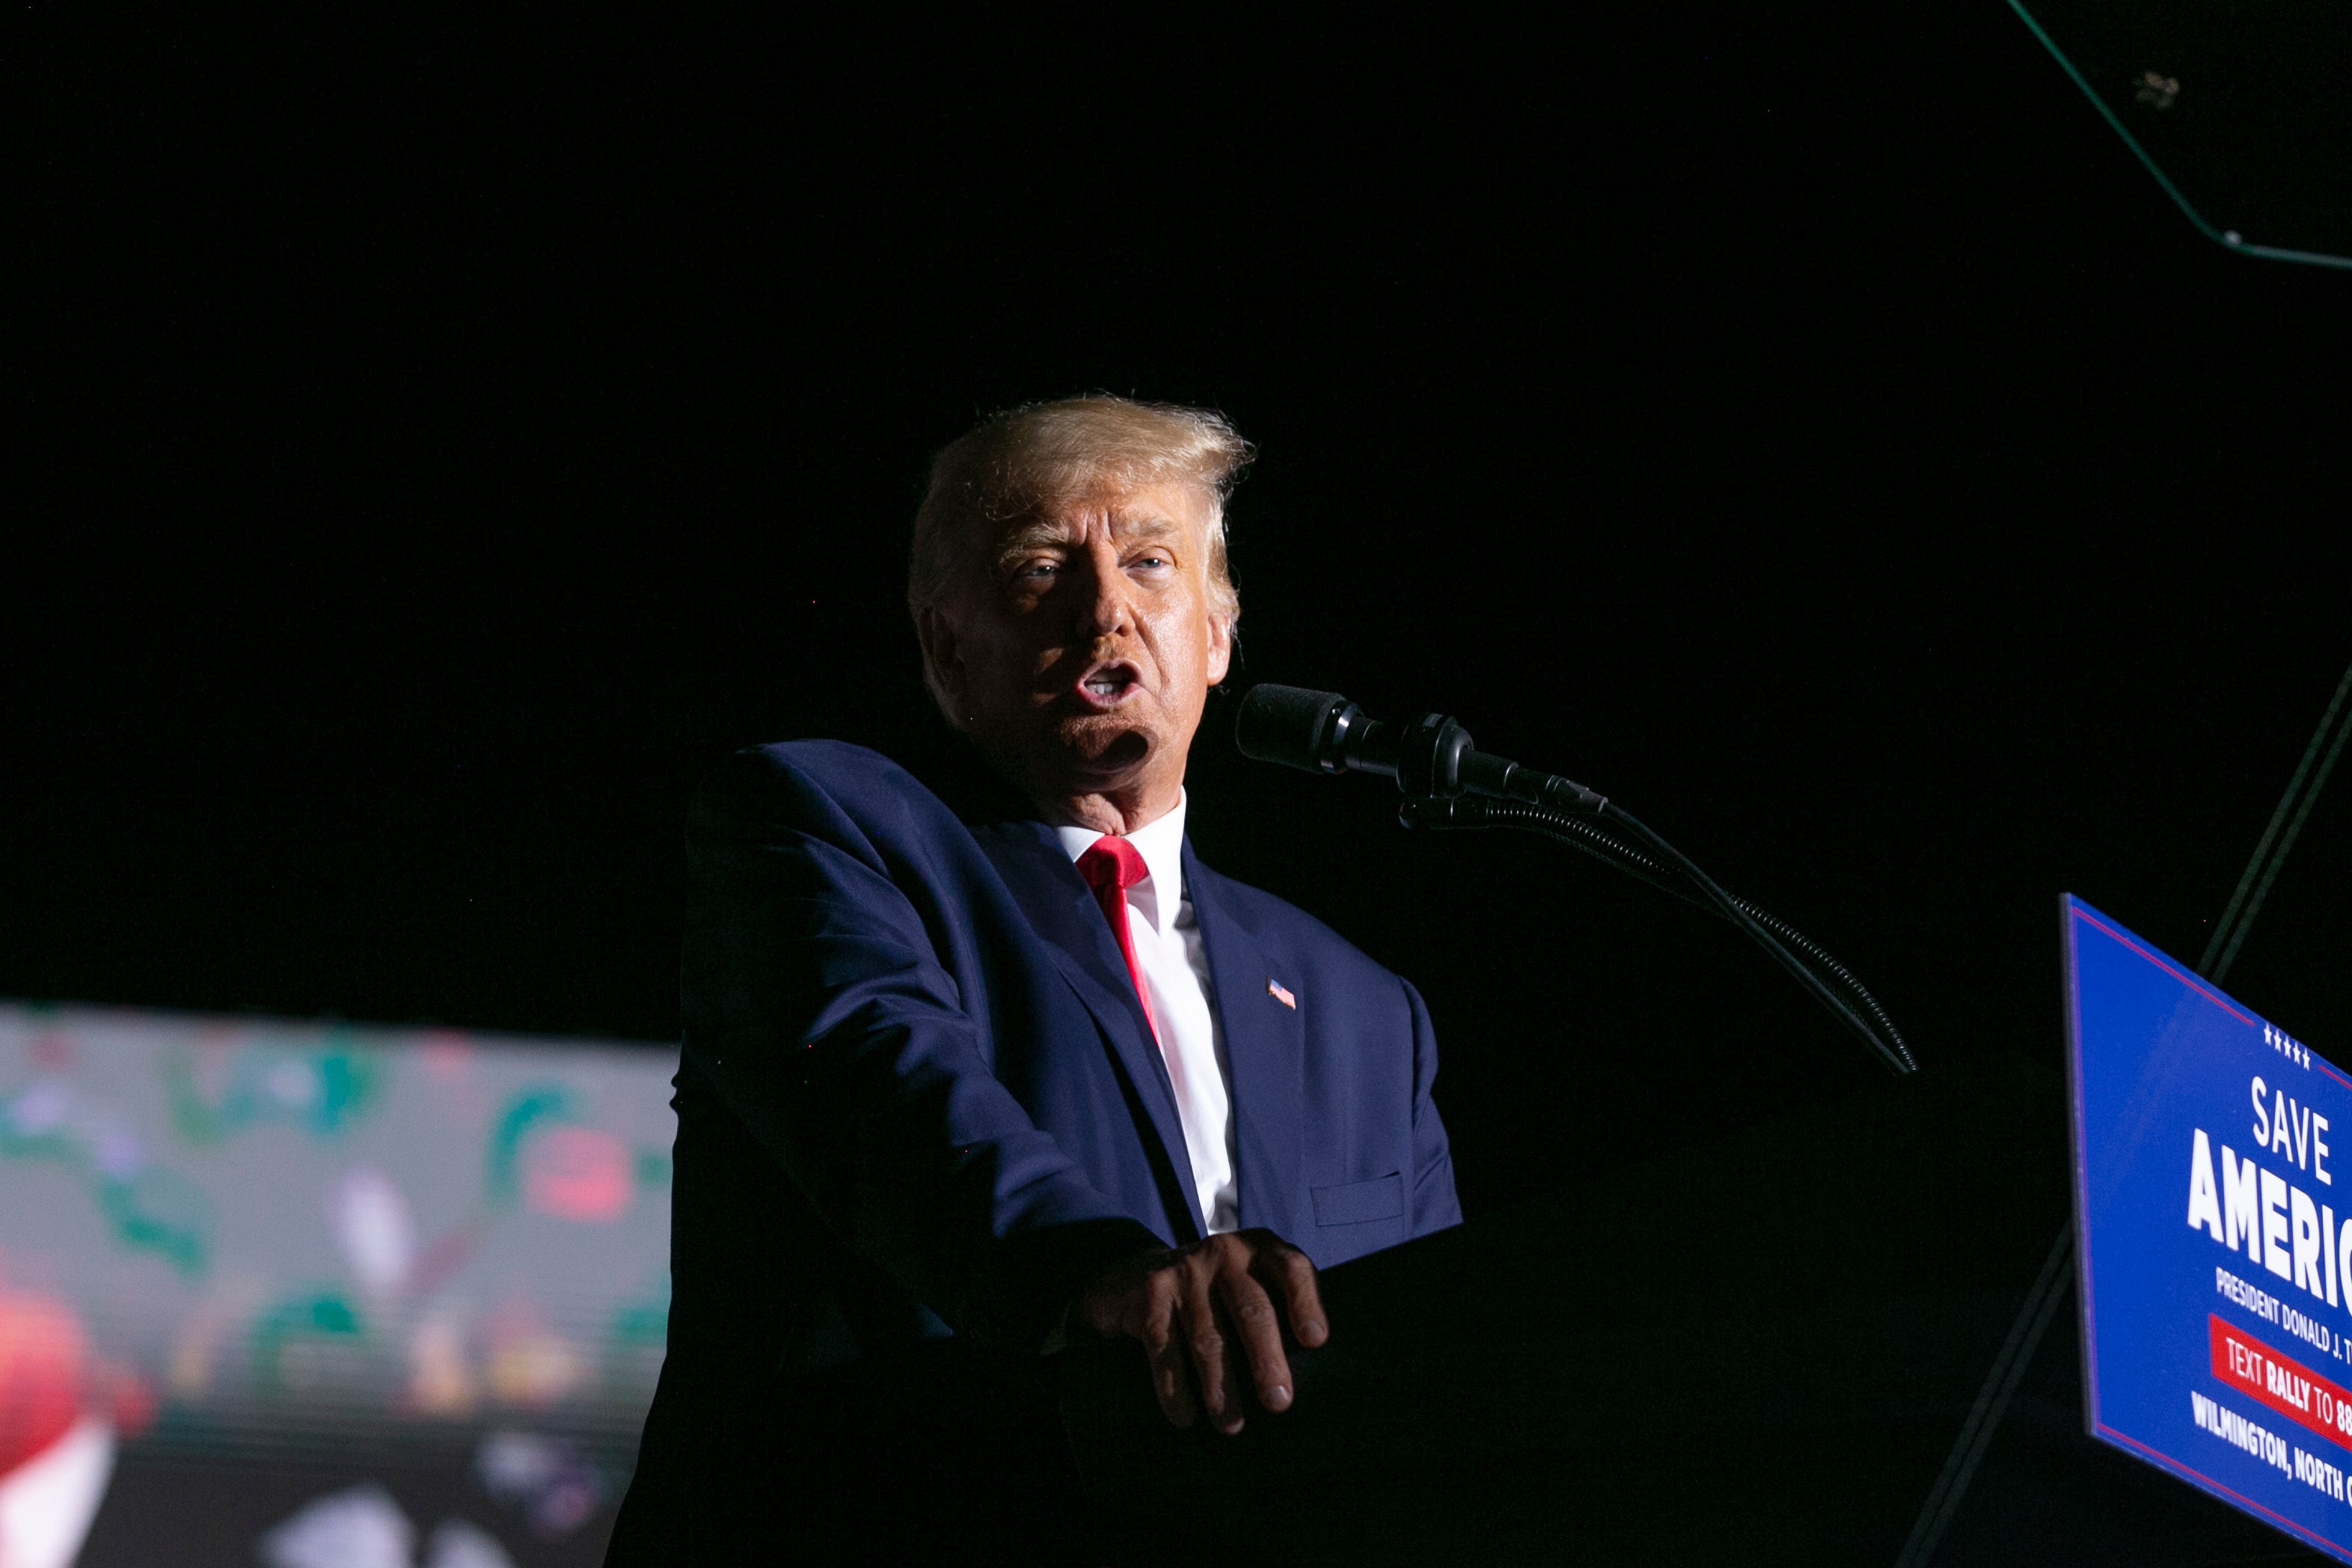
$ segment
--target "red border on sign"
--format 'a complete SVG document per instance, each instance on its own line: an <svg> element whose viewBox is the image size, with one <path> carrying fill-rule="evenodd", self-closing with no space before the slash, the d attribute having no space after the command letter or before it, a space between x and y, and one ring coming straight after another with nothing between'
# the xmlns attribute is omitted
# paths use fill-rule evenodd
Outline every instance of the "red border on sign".
<svg viewBox="0 0 2352 1568"><path fill-rule="evenodd" d="M2165 1453L2102 1422L2095 1428L2101 1436L2114 1444L2137 1450L2216 1495L2222 1496L2297 1536L2324 1545L2341 1554L2347 1549L2334 1540L2253 1500Z"/></svg>
<svg viewBox="0 0 2352 1568"><path fill-rule="evenodd" d="M2209 985L2200 977L2108 924L2077 903L2069 904L2067 914L2088 924L2129 951L2158 967L2189 989L2200 994L2243 1023L2259 1026L2263 1021L2245 1012L2230 998ZM2352 1080L2314 1052L2312 1064L2347 1088L2352 1088Z"/></svg>

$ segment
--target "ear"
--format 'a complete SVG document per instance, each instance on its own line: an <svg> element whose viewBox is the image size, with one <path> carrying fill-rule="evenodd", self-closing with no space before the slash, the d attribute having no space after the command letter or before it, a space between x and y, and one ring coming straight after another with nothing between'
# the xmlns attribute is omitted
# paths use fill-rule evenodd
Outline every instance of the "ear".
<svg viewBox="0 0 2352 1568"><path fill-rule="evenodd" d="M1208 618L1208 651L1206 684L1213 687L1221 683L1229 671L1234 640L1234 619L1226 616L1212 613Z"/></svg>
<svg viewBox="0 0 2352 1568"><path fill-rule="evenodd" d="M953 625L936 603L919 611L914 617L919 643L923 654L928 686L950 721L958 730L964 727L962 721L965 670Z"/></svg>

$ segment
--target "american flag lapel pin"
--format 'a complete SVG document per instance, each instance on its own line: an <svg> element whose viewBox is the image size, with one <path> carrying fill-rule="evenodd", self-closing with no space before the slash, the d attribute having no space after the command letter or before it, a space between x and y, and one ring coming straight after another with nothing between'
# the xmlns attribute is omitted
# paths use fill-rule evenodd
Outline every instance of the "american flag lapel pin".
<svg viewBox="0 0 2352 1568"><path fill-rule="evenodd" d="M1269 976L1266 982L1266 993L1286 1007L1297 1010L1297 1000L1292 993Z"/></svg>

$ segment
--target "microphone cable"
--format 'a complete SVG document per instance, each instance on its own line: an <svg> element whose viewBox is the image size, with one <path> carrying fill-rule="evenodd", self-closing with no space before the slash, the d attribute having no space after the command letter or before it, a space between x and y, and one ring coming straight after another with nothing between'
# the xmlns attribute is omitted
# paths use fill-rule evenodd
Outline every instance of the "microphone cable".
<svg viewBox="0 0 2352 1568"><path fill-rule="evenodd" d="M1602 821L1627 827L1666 864L1595 822L1518 801L1465 795L1448 798L1410 797L1400 805L1400 817L1408 826L1450 830L1514 826L1564 844L1731 923L1764 949L1898 1075L1916 1071L1916 1060L1890 1016L1863 983L1818 943L1768 910L1726 890L1651 828L1611 801L1601 805ZM1801 959L1787 950L1792 945L1805 955Z"/></svg>
<svg viewBox="0 0 2352 1568"><path fill-rule="evenodd" d="M1727 920L1758 943L1897 1076L1918 1070L1910 1048L1876 999L1820 945L1760 908L1730 894L1654 830L1600 794L1565 778L1475 750L1468 733L1453 718L1431 712L1402 724L1375 721L1340 693L1260 682L1245 695L1236 716L1235 744L1246 756L1327 775L1355 772L1389 775L1403 795L1399 818L1408 828L1520 826L1569 845Z"/></svg>

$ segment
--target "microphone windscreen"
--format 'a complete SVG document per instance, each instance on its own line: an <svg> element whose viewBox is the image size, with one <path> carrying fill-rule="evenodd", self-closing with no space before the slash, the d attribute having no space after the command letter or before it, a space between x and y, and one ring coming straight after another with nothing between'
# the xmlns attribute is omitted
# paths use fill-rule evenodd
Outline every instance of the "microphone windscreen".
<svg viewBox="0 0 2352 1568"><path fill-rule="evenodd" d="M1235 735L1238 750L1250 758L1319 772L1322 750L1332 719L1349 705L1347 699L1339 694L1260 682L1244 697L1237 717Z"/></svg>

